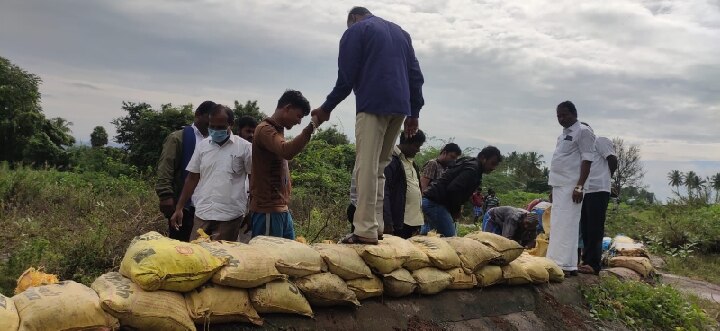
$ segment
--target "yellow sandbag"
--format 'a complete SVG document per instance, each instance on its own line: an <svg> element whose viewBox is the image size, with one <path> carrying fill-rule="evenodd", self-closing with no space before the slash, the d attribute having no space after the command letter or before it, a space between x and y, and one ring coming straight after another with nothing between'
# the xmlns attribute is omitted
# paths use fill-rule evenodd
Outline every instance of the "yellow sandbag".
<svg viewBox="0 0 720 331"><path fill-rule="evenodd" d="M191 292L185 293L185 303L190 316L195 323L206 325L207 324L236 323L234 322L251 323L257 325L262 325L263 321L251 304L247 289L235 288L208 283Z"/></svg>
<svg viewBox="0 0 720 331"><path fill-rule="evenodd" d="M360 278L371 278L372 274L370 269L354 249L345 245L333 244L315 244L311 246L319 252L328 267L329 271L345 280L350 280Z"/></svg>
<svg viewBox="0 0 720 331"><path fill-rule="evenodd" d="M404 256L408 256L407 260L403 263L402 267L411 271L430 266L432 265L428 256L411 242L400 237L385 234L383 241L388 243L396 248L400 255Z"/></svg>
<svg viewBox="0 0 720 331"><path fill-rule="evenodd" d="M531 255L524 253L519 258L514 261L521 265L522 267L531 279L533 284L539 284L548 283L550 278L548 270L546 268L546 263Z"/></svg>
<svg viewBox="0 0 720 331"><path fill-rule="evenodd" d="M117 319L105 313L101 307L98 295L90 287L71 281L64 281L59 283L30 288L12 298L20 318L19 331L52 330L79 330L109 328L114 330L119 327Z"/></svg>
<svg viewBox="0 0 720 331"><path fill-rule="evenodd" d="M610 249L615 251L617 255L621 256L638 257L649 257L645 248L642 243L614 243Z"/></svg>
<svg viewBox="0 0 720 331"><path fill-rule="evenodd" d="M278 259L276 261L276 266L279 272L294 277L301 277L321 272L325 270L324 262L320 254L307 244L283 238L266 236L259 236L252 239L249 244L261 248Z"/></svg>
<svg viewBox="0 0 720 331"><path fill-rule="evenodd" d="M446 271L449 275L453 277L451 284L446 289L472 289L478 285L477 277L473 274L467 274L463 268L454 268Z"/></svg>
<svg viewBox="0 0 720 331"><path fill-rule="evenodd" d="M476 277L479 287L487 287L493 285L502 283L504 281L502 268L500 266L490 265L482 267L474 273Z"/></svg>
<svg viewBox="0 0 720 331"><path fill-rule="evenodd" d="M642 276L647 277L651 275L655 271L649 259L645 257L632 257L618 256L610 259L609 266L612 267L622 267L627 268L633 270Z"/></svg>
<svg viewBox="0 0 720 331"><path fill-rule="evenodd" d="M361 306L354 292L350 290L344 281L337 275L330 273L319 273L296 279L293 281L313 306L325 306L350 305Z"/></svg>
<svg viewBox="0 0 720 331"><path fill-rule="evenodd" d="M309 317L313 317L313 313L309 303L297 287L286 279L274 281L264 284L257 288L250 290L250 298L253 306L258 313L286 313L297 314Z"/></svg>
<svg viewBox="0 0 720 331"><path fill-rule="evenodd" d="M552 282L562 282L564 279L564 273L562 269L553 261L547 258L543 257L535 257L535 260L543 265L548 273L549 279Z"/></svg>
<svg viewBox="0 0 720 331"><path fill-rule="evenodd" d="M547 237L548 238L550 238L551 230L551 220L552 206L550 206L544 210L542 216L542 220L543 230Z"/></svg>
<svg viewBox="0 0 720 331"><path fill-rule="evenodd" d="M120 265L120 273L129 278L146 291L163 290L182 292L190 291L201 285L210 279L216 271L221 268L227 261L216 257L198 244L189 243L167 238L156 232L152 231L145 234L135 237L131 242Z"/></svg>
<svg viewBox="0 0 720 331"><path fill-rule="evenodd" d="M144 291L137 285L117 272L110 272L97 278L90 287L98 294L101 306L106 312L119 319L122 326L140 330L180 330L187 331L196 330L195 326L188 315L184 298L181 293L166 291Z"/></svg>
<svg viewBox="0 0 720 331"><path fill-rule="evenodd" d="M441 237L427 236L418 236L407 239L415 245L428 256L433 266L443 270L446 270L461 267L462 264L460 259L454 249Z"/></svg>
<svg viewBox="0 0 720 331"><path fill-rule="evenodd" d="M417 289L417 283L410 272L405 269L401 268L383 276L383 283L384 293L393 297L400 297L412 294Z"/></svg>
<svg viewBox="0 0 720 331"><path fill-rule="evenodd" d="M466 272L472 273L496 259L500 258L500 254L488 247L478 241L469 238L461 237L450 237L448 238L443 238L456 252L459 257Z"/></svg>
<svg viewBox="0 0 720 331"><path fill-rule="evenodd" d="M0 330L7 330L14 331L18 330L20 321L19 316L14 303L12 299L1 294L0 295Z"/></svg>
<svg viewBox="0 0 720 331"><path fill-rule="evenodd" d="M227 259L228 263L215 273L212 278L212 282L221 285L230 286L240 288L253 288L273 280L282 279L286 277L277 270L276 266L276 260L273 255L268 254L263 248L234 242L222 241L211 241L198 244L215 256L220 258Z"/></svg>
<svg viewBox="0 0 720 331"><path fill-rule="evenodd" d="M364 300L368 298L380 296L383 294L383 283L381 279L374 275L372 275L372 278L360 278L348 281L347 280L347 285L350 290L354 292L358 300Z"/></svg>
<svg viewBox="0 0 720 331"><path fill-rule="evenodd" d="M626 244L633 244L635 241L631 238L627 236L622 235L618 235L614 237L612 241L613 245L621 243Z"/></svg>
<svg viewBox="0 0 720 331"><path fill-rule="evenodd" d="M524 249L521 245L514 241L493 233L487 232L477 231L464 236L467 238L477 240L501 254L500 258L491 261L491 264L500 265L500 266L507 265L518 257L523 253Z"/></svg>
<svg viewBox="0 0 720 331"><path fill-rule="evenodd" d="M599 276L602 277L615 277L621 280L626 281L628 280L639 281L641 280L641 275L634 271L634 270L622 267L614 267L612 268L607 268L600 271Z"/></svg>
<svg viewBox="0 0 720 331"><path fill-rule="evenodd" d="M384 241L380 241L377 245L362 245L358 244L349 246L356 250L356 251L367 265L375 272L379 274L388 274L397 269L401 268L409 256L401 254L404 253L397 250L395 247Z"/></svg>
<svg viewBox="0 0 720 331"><path fill-rule="evenodd" d="M423 294L435 294L440 292L447 288L453 282L453 277L447 273L434 267L427 267L425 268L419 269L412 272L413 277L416 281L418 285L417 292Z"/></svg>
<svg viewBox="0 0 720 331"><path fill-rule="evenodd" d="M536 238L535 242L536 244L534 248L527 250L527 252L531 255L539 257L545 257L547 254L547 250L549 246L549 241L546 233L540 233Z"/></svg>
<svg viewBox="0 0 720 331"><path fill-rule="evenodd" d="M533 282L533 280L528 273L520 261L514 261L506 266L502 266L502 274L504 279L507 284L512 285L518 285L529 284Z"/></svg>
<svg viewBox="0 0 720 331"><path fill-rule="evenodd" d="M42 272L42 268L36 270L34 267L30 267L19 277L17 281L17 285L14 293L18 294L26 290L27 288L59 283L58 277L53 274L47 274Z"/></svg>

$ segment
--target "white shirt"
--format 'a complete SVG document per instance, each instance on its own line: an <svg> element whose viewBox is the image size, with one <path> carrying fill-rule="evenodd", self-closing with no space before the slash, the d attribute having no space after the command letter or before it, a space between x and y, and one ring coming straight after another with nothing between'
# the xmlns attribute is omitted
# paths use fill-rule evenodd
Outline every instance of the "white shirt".
<svg viewBox="0 0 720 331"><path fill-rule="evenodd" d="M421 192L418 174L413 165L413 160L406 158L404 154L400 151L399 147L395 146L394 153L398 155L404 170L406 181L406 195L404 219L404 224L411 226L420 226L424 224L424 219L422 211L422 194Z"/></svg>
<svg viewBox="0 0 720 331"><path fill-rule="evenodd" d="M610 155L616 155L615 152L614 146L611 140L605 137L597 137L595 143L596 153L596 157L591 166L590 174L587 181L587 188L586 193L605 192L610 192L611 186L611 175L607 159Z"/></svg>
<svg viewBox="0 0 720 331"><path fill-rule="evenodd" d="M197 146L205 138L199 130L195 125L196 124L192 124L191 128L192 127L194 131L195 135L195 146ZM194 202L197 198L194 192L188 205L189 206L194 206Z"/></svg>
<svg viewBox="0 0 720 331"><path fill-rule="evenodd" d="M200 174L200 179L194 193L196 210L195 215L204 220L227 221L238 218L245 214L248 196L245 186L245 181L251 170L252 160L252 151L251 144L233 133L228 140L221 146L214 142L208 137L197 144L192 158L187 167L187 171Z"/></svg>
<svg viewBox="0 0 720 331"><path fill-rule="evenodd" d="M580 176L580 169L582 161L595 161L595 135L587 126L581 125L578 120L576 123L567 128L563 128L563 133L558 137L556 147L551 162L548 185L552 186L575 186Z"/></svg>

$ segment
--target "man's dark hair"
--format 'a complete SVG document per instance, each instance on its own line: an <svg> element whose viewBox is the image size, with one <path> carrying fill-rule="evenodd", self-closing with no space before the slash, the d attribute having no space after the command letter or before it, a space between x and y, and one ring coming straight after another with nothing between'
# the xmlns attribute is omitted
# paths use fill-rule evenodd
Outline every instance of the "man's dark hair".
<svg viewBox="0 0 720 331"><path fill-rule="evenodd" d="M238 130L242 130L243 128L248 127L254 128L257 127L258 123L255 118L248 116L244 116L240 118L239 118L237 122L237 126Z"/></svg>
<svg viewBox="0 0 720 331"><path fill-rule="evenodd" d="M494 146L487 146L481 150L478 154L477 158L479 159L483 157L487 160L488 160L493 157L497 157L498 162L500 162L504 159L498 148Z"/></svg>
<svg viewBox="0 0 720 331"><path fill-rule="evenodd" d="M461 149L457 144L453 143L448 143L442 148L441 153L445 152L448 153L453 153L462 154L462 150Z"/></svg>
<svg viewBox="0 0 720 331"><path fill-rule="evenodd" d="M300 91L293 90L287 89L283 94L278 101L277 108L281 108L289 104L291 105L291 107L299 108L303 111L303 115L306 116L310 114L310 105L308 100L304 97Z"/></svg>
<svg viewBox="0 0 720 331"><path fill-rule="evenodd" d="M407 138L404 133L405 132L401 132L400 137L400 144L416 144L416 143L421 145L425 143L426 139L426 137L423 131L422 130L418 130L416 134L414 136Z"/></svg>
<svg viewBox="0 0 720 331"><path fill-rule="evenodd" d="M577 116L577 110L574 104L570 101L564 101L557 106L557 109L559 109L563 108L567 110L573 114L573 115Z"/></svg>
<svg viewBox="0 0 720 331"><path fill-rule="evenodd" d="M224 111L226 112L227 118L228 123L232 125L234 122L234 114L232 110L226 106L225 106L221 104L217 104L210 110L209 114L210 116L217 115L219 112Z"/></svg>
<svg viewBox="0 0 720 331"><path fill-rule="evenodd" d="M495 195L495 192L493 188L489 188L488 191L488 195Z"/></svg>
<svg viewBox="0 0 720 331"><path fill-rule="evenodd" d="M359 15L363 16L366 15L371 15L371 13L367 8L363 7L355 6L357 7L353 7L348 14L348 20L350 17L350 15Z"/></svg>
<svg viewBox="0 0 720 331"><path fill-rule="evenodd" d="M197 107L195 111L195 115L205 115L210 113L210 112L217 104L211 101L208 100L203 102Z"/></svg>

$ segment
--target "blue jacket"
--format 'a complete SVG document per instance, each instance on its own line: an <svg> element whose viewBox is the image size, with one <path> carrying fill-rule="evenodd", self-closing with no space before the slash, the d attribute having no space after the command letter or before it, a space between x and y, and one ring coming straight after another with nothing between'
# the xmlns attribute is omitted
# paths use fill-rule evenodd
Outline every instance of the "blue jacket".
<svg viewBox="0 0 720 331"><path fill-rule="evenodd" d="M424 79L409 36L400 26L375 16L369 16L346 30L340 41L338 61L338 76L336 84L321 108L330 112L354 90L356 97L356 112L365 112L383 115L403 115L417 118L424 103L422 88Z"/></svg>

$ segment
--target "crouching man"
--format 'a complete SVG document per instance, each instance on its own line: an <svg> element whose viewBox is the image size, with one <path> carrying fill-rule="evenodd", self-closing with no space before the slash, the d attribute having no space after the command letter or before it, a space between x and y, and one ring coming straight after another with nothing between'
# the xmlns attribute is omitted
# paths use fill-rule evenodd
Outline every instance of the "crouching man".
<svg viewBox="0 0 720 331"><path fill-rule="evenodd" d="M538 217L536 213L529 212L523 209L507 206L491 208L485 215L482 226L482 231L494 233L515 241L525 247L531 246L535 239L537 234L536 230L538 222Z"/></svg>

